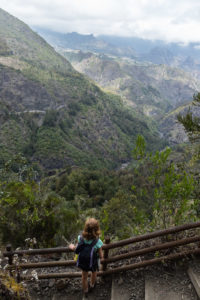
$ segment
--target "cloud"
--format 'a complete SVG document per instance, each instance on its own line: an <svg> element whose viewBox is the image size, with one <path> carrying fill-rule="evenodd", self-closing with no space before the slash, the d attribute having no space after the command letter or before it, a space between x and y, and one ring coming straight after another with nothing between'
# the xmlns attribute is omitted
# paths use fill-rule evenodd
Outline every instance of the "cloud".
<svg viewBox="0 0 200 300"><path fill-rule="evenodd" d="M135 36L150 39L160 39L168 42L172 41L185 43L190 42L199 42L200 38L197 33L200 31L200 0L136 0L126 0L125 2L121 0L41 0L1 0L1 7L7 11L25 22L31 26L39 26L54 30L61 32L67 32L76 31L83 34L93 33L97 35L102 34L108 34L126 36Z"/></svg>

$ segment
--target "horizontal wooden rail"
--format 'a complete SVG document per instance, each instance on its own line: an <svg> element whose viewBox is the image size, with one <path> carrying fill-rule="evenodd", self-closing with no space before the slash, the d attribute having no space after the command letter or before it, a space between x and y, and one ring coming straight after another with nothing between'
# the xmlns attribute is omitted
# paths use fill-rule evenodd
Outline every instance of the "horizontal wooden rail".
<svg viewBox="0 0 200 300"><path fill-rule="evenodd" d="M19 255L41 255L49 254L64 253L68 253L73 251L67 247L59 247L57 248L50 248L36 249L22 250L8 251L3 253L4 256L8 256L16 254Z"/></svg>
<svg viewBox="0 0 200 300"><path fill-rule="evenodd" d="M114 262L125 259L134 257L139 256L153 252L159 251L160 250L169 249L175 247L192 243L200 241L200 236L194 236L196 237L187 238L162 244L157 245L150 247L133 251L123 254L114 256L109 258L103 259L101 261L102 265L104 263L109 263ZM29 263L18 263L17 268L21 269L40 268L47 267L68 266L75 266L77 261L71 260L67 261L57 261L49 262ZM17 265L9 265L7 268L8 270L11 269L15 269Z"/></svg>
<svg viewBox="0 0 200 300"><path fill-rule="evenodd" d="M192 223L174 227L149 233L113 243L109 243L109 240L103 245L104 257L101 261L103 265L103 270L97 274L100 276L119 272L126 271L151 265L167 260L177 259L192 254L200 254L200 249L195 249L189 250L182 252L148 260L142 261L138 263L126 265L121 267L117 267L106 271L106 264L124 259L143 255L149 253L192 243L199 242L200 240L200 236L195 236L152 246L152 247L145 248L119 255L108 257L108 250L128 245L134 243L143 241L180 232L186 230L188 230L200 227L200 222L195 222L197 223ZM60 253L67 253L73 251L67 247L47 248L41 249L19 250L12 251L11 244L6 247L7 251L3 253L4 257L8 257L8 270L17 269L19 277L20 278L20 269L41 268L61 266L75 266L76 262L72 260L66 261L36 262L38 263L20 263L16 265L13 264L13 256L16 254L20 256L27 255L40 255ZM70 278L81 277L81 272L69 272L67 273L58 273L42 274L38 274L38 279L59 278ZM30 275L22 275L21 279L29 279L33 277Z"/></svg>
<svg viewBox="0 0 200 300"><path fill-rule="evenodd" d="M175 247L192 243L199 241L200 241L200 236L194 236L196 237L187 238L176 241L174 241L157 245L150 247L133 251L123 254L114 256L103 260L104 262L109 263L118 261L123 259L132 258L138 256L139 256L153 252L159 251L160 250L169 249Z"/></svg>
<svg viewBox="0 0 200 300"><path fill-rule="evenodd" d="M148 266L164 262L181 258L189 256L193 254L200 254L200 249L192 249L194 250L190 250L174 254L172 254L149 260L146 260L141 262L128 265L111 269L110 269L106 271L101 271L96 274L99 276L103 276L122 272L145 267ZM42 279L61 278L75 278L80 277L82 276L82 272L68 272L64 273L56 273L38 274L38 279ZM30 275L22 275L21 278L23 280L30 280L34 277Z"/></svg>
<svg viewBox="0 0 200 300"><path fill-rule="evenodd" d="M111 243L107 245L103 245L103 249L112 249L124 246L129 244L147 240L154 238L159 237L170 234L177 233L182 231L196 228L200 227L200 222L195 222L197 223L193 223L185 224L180 226L176 226L168 229L156 231L151 233L146 234L137 236L132 238L127 239L116 242Z"/></svg>
<svg viewBox="0 0 200 300"><path fill-rule="evenodd" d="M162 256L162 257L149 260L147 260L137 263L128 265L121 267L115 268L105 271L103 275L107 275L121 272L145 267L147 266L156 264L172 260L174 260L189 256L193 254L200 254L200 249L192 249L194 250L190 250L174 254L171 254L166 256Z"/></svg>
<svg viewBox="0 0 200 300"><path fill-rule="evenodd" d="M148 233L143 235L135 236L135 237L107 244L104 244L102 248L104 250L108 249L112 249L128 245L129 244L147 240L154 238L159 237L170 234L177 233L182 231L196 228L200 227L200 222L195 222L197 223L191 223L173 227L168 229L156 231L151 233ZM61 253L68 253L73 251L67 247L59 247L57 248L49 248L37 249L23 250L7 251L2 254L6 257L13 256L14 254L21 255L37 255L41 254L42 255L46 254Z"/></svg>
<svg viewBox="0 0 200 300"><path fill-rule="evenodd" d="M38 279L43 279L60 278L75 278L80 277L82 276L82 272L67 272L65 273L53 273L39 274L37 275ZM22 280L32 280L33 278L33 276L31 275L21 275L20 278Z"/></svg>
<svg viewBox="0 0 200 300"><path fill-rule="evenodd" d="M72 260L67 260L69 261L58 261L48 262L30 263L20 263L17 265L14 264L10 265L7 266L7 270L14 269L23 269L40 268L54 267L67 266L74 266L76 265L76 261Z"/></svg>

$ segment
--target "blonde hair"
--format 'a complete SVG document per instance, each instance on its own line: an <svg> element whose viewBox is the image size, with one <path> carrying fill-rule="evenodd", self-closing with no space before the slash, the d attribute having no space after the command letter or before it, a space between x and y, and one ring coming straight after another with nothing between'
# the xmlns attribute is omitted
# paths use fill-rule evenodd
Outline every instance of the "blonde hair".
<svg viewBox="0 0 200 300"><path fill-rule="evenodd" d="M99 237L100 233L100 228L99 221L94 218L91 218L87 219L85 223L83 233L82 231L82 236L87 240L95 239L95 238Z"/></svg>

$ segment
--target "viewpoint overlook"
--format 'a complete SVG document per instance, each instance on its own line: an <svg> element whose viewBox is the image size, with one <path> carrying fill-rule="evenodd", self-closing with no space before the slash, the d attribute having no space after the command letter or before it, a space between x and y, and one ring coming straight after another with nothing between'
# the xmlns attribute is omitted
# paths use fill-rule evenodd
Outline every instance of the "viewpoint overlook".
<svg viewBox="0 0 200 300"><path fill-rule="evenodd" d="M199 201L200 181L199 171L200 103L200 51L198 43L179 44L141 38L61 32L38 26L29 26L0 7L0 241L1 247L0 268L0 299L83 299L81 288L81 272L75 267L74 254L69 245L77 242L77 236L81 234L86 218L97 218L100 224L103 254L96 288L88 295L88 299L123 300L196 300L200 298L199 231L200 205Z"/></svg>

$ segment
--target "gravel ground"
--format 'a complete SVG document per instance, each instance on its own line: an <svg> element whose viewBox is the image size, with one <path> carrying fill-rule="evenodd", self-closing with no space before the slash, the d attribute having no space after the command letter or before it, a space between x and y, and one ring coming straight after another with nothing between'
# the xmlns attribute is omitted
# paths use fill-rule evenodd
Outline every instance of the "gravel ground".
<svg viewBox="0 0 200 300"><path fill-rule="evenodd" d="M115 282L117 283L121 294L125 293L129 295L127 299L128 300L144 300L145 298L145 286L144 275L144 271L129 271L124 273L116 275L114 277Z"/></svg>
<svg viewBox="0 0 200 300"><path fill-rule="evenodd" d="M60 279L58 280L52 279L50 280L43 280L37 283L28 284L28 288L30 292L31 299L38 300L42 299L47 300L51 299L54 300L77 300L82 299L81 279L76 279L68 280ZM89 295L92 299L101 300L109 300L111 291L111 280L108 278L104 280L99 278L98 279L97 285L95 288Z"/></svg>
<svg viewBox="0 0 200 300"><path fill-rule="evenodd" d="M62 300L77 300L82 299L81 278L71 279L45 279L37 281L35 280L27 282L27 287L33 300ZM96 300L106 300L110 299L111 291L112 277L108 277L106 278L97 278L97 284L94 290L90 294L89 296ZM67 267L55 267L47 271L44 269L37 270L38 274L41 273L55 273L64 272L81 271L75 267L65 268ZM31 270L26 274L31 273Z"/></svg>

